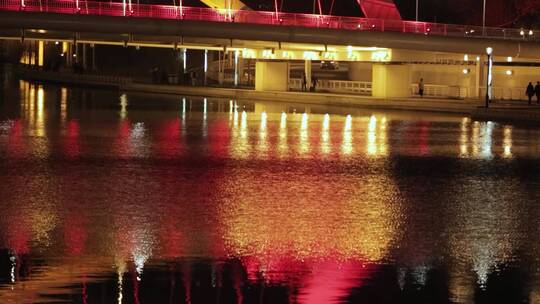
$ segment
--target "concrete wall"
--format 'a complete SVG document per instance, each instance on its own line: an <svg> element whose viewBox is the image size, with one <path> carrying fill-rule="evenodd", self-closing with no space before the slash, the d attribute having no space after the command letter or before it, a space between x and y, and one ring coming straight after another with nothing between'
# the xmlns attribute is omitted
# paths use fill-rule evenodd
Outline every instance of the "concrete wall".
<svg viewBox="0 0 540 304"><path fill-rule="evenodd" d="M408 97L412 94L410 89L411 83L411 66L404 64L373 64L373 72L372 95L375 97L385 98Z"/></svg>
<svg viewBox="0 0 540 304"><path fill-rule="evenodd" d="M372 63L370 62L348 62L348 79L352 81L371 82L372 80Z"/></svg>
<svg viewBox="0 0 540 304"><path fill-rule="evenodd" d="M476 65L452 65L430 64L425 64L421 65L415 64L417 65L411 65L411 72L412 82L417 83L421 77L426 84L455 86L470 87L475 87ZM469 70L469 74L465 74L462 70Z"/></svg>
<svg viewBox="0 0 540 304"><path fill-rule="evenodd" d="M290 64L289 62L269 61L259 61L256 63L255 88L258 91L287 91L289 86L289 76Z"/></svg>

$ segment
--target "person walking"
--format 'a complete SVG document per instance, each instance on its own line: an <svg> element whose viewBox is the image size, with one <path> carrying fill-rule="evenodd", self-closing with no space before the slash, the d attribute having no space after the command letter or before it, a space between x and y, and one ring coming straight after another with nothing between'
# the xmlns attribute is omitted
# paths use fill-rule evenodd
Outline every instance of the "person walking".
<svg viewBox="0 0 540 304"><path fill-rule="evenodd" d="M304 71L302 78L302 92L308 91L307 90L307 77L305 72Z"/></svg>
<svg viewBox="0 0 540 304"><path fill-rule="evenodd" d="M318 84L318 79L316 77L312 77L312 84L311 91L314 92L316 91L316 88Z"/></svg>
<svg viewBox="0 0 540 304"><path fill-rule="evenodd" d="M528 104L531 105L532 99L535 94L535 89L532 83L533 82L529 82L529 83L526 90L526 94L528 98Z"/></svg>
<svg viewBox="0 0 540 304"><path fill-rule="evenodd" d="M535 92L537 99L537 103L540 104L540 81L537 81L537 83L535 87Z"/></svg>
<svg viewBox="0 0 540 304"><path fill-rule="evenodd" d="M418 86L418 92L421 98L423 98L424 94L424 91L425 87L423 78L421 78L419 83Z"/></svg>

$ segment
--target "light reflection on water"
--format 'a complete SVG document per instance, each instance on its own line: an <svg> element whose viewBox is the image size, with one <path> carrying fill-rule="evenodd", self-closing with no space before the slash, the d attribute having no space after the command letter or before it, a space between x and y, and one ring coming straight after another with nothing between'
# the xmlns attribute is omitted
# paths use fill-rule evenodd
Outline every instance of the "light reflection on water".
<svg viewBox="0 0 540 304"><path fill-rule="evenodd" d="M162 98L60 88L20 82L7 101L0 105L0 237L3 250L0 260L0 297L8 303L71 299L66 302L90 302L141 303L146 302L243 303L422 302L429 293L429 303L449 302L468 303L538 299L537 209L539 176L537 128L478 121L456 116L377 112L319 106L194 98ZM507 291L500 287L520 276L520 288ZM168 293L149 292L158 285Z"/></svg>

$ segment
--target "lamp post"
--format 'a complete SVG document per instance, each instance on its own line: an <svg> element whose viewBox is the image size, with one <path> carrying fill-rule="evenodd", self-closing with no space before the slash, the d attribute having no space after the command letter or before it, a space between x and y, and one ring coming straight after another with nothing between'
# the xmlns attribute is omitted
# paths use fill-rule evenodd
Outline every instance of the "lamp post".
<svg viewBox="0 0 540 304"><path fill-rule="evenodd" d="M489 46L486 50L487 55L488 59L487 64L487 80L486 89L485 106L486 110L489 106L490 101L491 102L492 79L492 72L493 58L492 60L493 49Z"/></svg>
<svg viewBox="0 0 540 304"><path fill-rule="evenodd" d="M487 35L486 34L485 28L486 26L486 0L483 0L483 26L482 24L483 36Z"/></svg>
<svg viewBox="0 0 540 304"><path fill-rule="evenodd" d="M416 0L416 20L418 23L419 19L419 0Z"/></svg>

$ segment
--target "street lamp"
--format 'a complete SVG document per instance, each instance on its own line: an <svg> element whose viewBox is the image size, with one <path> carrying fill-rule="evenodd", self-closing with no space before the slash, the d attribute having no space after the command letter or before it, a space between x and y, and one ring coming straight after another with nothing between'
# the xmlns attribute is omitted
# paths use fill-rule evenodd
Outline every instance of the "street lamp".
<svg viewBox="0 0 540 304"><path fill-rule="evenodd" d="M492 61L493 48L487 46L486 51L488 58L488 60L487 65L488 63L487 76L486 95L485 102L485 106L486 110L489 106L490 101L491 103L492 84L493 86L492 79L492 73L493 59Z"/></svg>
<svg viewBox="0 0 540 304"><path fill-rule="evenodd" d="M487 35L486 34L485 28L486 26L486 0L483 0L483 36Z"/></svg>
<svg viewBox="0 0 540 304"><path fill-rule="evenodd" d="M418 23L419 19L419 0L416 0L416 20Z"/></svg>

